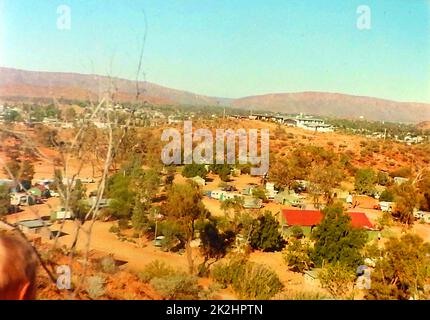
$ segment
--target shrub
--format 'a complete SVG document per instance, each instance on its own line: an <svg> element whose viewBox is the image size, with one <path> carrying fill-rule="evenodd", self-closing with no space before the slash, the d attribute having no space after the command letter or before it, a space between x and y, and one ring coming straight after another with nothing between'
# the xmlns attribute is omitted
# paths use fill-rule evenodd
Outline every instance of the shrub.
<svg viewBox="0 0 430 320"><path fill-rule="evenodd" d="M109 232L114 233L119 233L120 231L119 227L115 225L113 225L109 228Z"/></svg>
<svg viewBox="0 0 430 320"><path fill-rule="evenodd" d="M104 284L105 286L105 280L103 277L99 276L92 276L87 279L87 289L86 289L89 296L92 300L98 299L104 295L105 293Z"/></svg>
<svg viewBox="0 0 430 320"><path fill-rule="evenodd" d="M182 228L178 223L174 221L167 220L158 224L160 233L164 236L164 238L161 243L163 250L168 251L174 251L183 248L184 244L182 240L185 236Z"/></svg>
<svg viewBox="0 0 430 320"><path fill-rule="evenodd" d="M144 267L143 271L138 274L139 279L145 283L149 283L152 279L157 278L161 278L171 276L175 273L173 269L165 264L165 263L158 260L155 260Z"/></svg>
<svg viewBox="0 0 430 320"><path fill-rule="evenodd" d="M112 255L108 255L110 256L103 257L99 262L101 270L106 273L115 273L118 269L115 260Z"/></svg>
<svg viewBox="0 0 430 320"><path fill-rule="evenodd" d="M377 222L380 228L389 227L393 225L394 223L393 217L391 213L384 211L382 215L378 220Z"/></svg>
<svg viewBox="0 0 430 320"><path fill-rule="evenodd" d="M392 202L394 201L394 193L387 189L381 193L379 200L381 201Z"/></svg>
<svg viewBox="0 0 430 320"><path fill-rule="evenodd" d="M310 252L310 247L307 243L303 243L303 242L299 240L295 240L289 244L285 251L284 259L287 264L291 269L291 270L299 272L303 272L310 269L313 264L309 256Z"/></svg>
<svg viewBox="0 0 430 320"><path fill-rule="evenodd" d="M263 265L247 261L242 258L231 259L228 264L219 264L214 267L212 271L212 278L225 287L230 284L234 290L238 295L240 299L246 299L265 300L271 298L282 290L283 286L279 278L275 272Z"/></svg>
<svg viewBox="0 0 430 320"><path fill-rule="evenodd" d="M120 230L130 229L129 228L129 220L127 219L122 219L118 220L118 226Z"/></svg>
<svg viewBox="0 0 430 320"><path fill-rule="evenodd" d="M204 164L187 164L189 165L185 165L182 171L182 176L186 177L187 178L192 178L198 176L205 178L207 174L207 171Z"/></svg>
<svg viewBox="0 0 430 320"><path fill-rule="evenodd" d="M361 194L364 194L371 195L375 192L374 185L376 182L376 176L374 171L370 168L365 168L367 169L360 169L356 172L355 181L355 190Z"/></svg>
<svg viewBox="0 0 430 320"><path fill-rule="evenodd" d="M326 289L334 298L344 298L352 291L353 287L355 276L351 269L339 263L334 264L329 264L322 268L319 274L319 277L322 288Z"/></svg>
<svg viewBox="0 0 430 320"><path fill-rule="evenodd" d="M212 269L211 274L214 280L221 284L224 288L233 283L239 280L244 271L244 267L247 262L244 258L235 258L230 260L227 264L222 264L220 263L215 265Z"/></svg>
<svg viewBox="0 0 430 320"><path fill-rule="evenodd" d="M266 300L271 298L282 290L283 286L277 274L272 270L262 265L253 263L247 263L245 266L241 279L239 279L232 284L234 289L239 295L240 299L245 299Z"/></svg>
<svg viewBox="0 0 430 320"><path fill-rule="evenodd" d="M197 299L198 295L201 290L198 284L198 278L194 276L186 274L178 274L159 278L155 278L150 281L150 283L154 288L164 299L179 300L190 300Z"/></svg>
<svg viewBox="0 0 430 320"><path fill-rule="evenodd" d="M393 177L399 177L408 178L410 177L412 173L412 169L408 167L404 167L397 169L390 173L390 176Z"/></svg>
<svg viewBox="0 0 430 320"><path fill-rule="evenodd" d="M309 291L299 291L297 292L288 292L283 295L278 299L283 300L327 300L332 298L324 293Z"/></svg>
<svg viewBox="0 0 430 320"><path fill-rule="evenodd" d="M304 237L304 233L302 228L298 226L293 226L291 229L291 237L295 238L296 239L302 239Z"/></svg>

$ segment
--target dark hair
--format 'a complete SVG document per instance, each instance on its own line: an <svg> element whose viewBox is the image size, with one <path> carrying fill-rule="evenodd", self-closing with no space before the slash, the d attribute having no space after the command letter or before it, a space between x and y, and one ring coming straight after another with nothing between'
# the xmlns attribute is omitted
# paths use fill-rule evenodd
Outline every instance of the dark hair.
<svg viewBox="0 0 430 320"><path fill-rule="evenodd" d="M0 234L0 300L17 299L23 299L25 300L34 299L35 295L35 282L37 267L37 259L33 249L29 243L20 237L15 235L10 235Z"/></svg>

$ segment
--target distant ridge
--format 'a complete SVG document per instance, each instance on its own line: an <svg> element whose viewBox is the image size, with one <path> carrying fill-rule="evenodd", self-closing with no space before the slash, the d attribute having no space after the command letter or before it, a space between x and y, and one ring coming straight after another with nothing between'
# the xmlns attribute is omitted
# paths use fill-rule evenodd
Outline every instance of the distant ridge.
<svg viewBox="0 0 430 320"><path fill-rule="evenodd" d="M149 82L139 82L140 92L139 100L158 105L168 104L177 105L226 105L247 110L262 111L269 111L288 113L303 113L329 117L350 118L357 119L361 117L368 120L416 123L430 120L430 104L411 102L399 102L376 98L336 93L318 92L278 93L252 96L236 99L206 96L169 88ZM21 100L62 98L72 100L97 100L98 96L108 91L114 92L114 96L117 101L126 102L136 101L136 85L135 81L96 75L72 73L25 71L11 68L0 67L0 99L5 100Z"/></svg>
<svg viewBox="0 0 430 320"><path fill-rule="evenodd" d="M238 99L233 102L234 106L242 108L251 108L254 110L261 110L270 108L271 111L290 113L305 113L331 117L348 118L363 118L369 120L404 122L416 123L425 120L430 120L430 104L409 102L399 102L376 98L335 93L317 92L303 92L299 93L282 93L254 96Z"/></svg>

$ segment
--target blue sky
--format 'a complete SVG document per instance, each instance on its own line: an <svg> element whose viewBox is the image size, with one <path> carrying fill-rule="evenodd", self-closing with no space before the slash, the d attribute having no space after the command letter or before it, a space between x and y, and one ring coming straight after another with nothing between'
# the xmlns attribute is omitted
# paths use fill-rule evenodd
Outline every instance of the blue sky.
<svg viewBox="0 0 430 320"><path fill-rule="evenodd" d="M148 25L143 65L147 80L170 87L213 96L233 97L279 92L320 91L338 92L404 101L430 102L430 0L203 0L0 0L0 65L22 69L105 74L134 79L145 26L144 10ZM71 30L57 30L57 6L67 4L71 9ZM372 25L370 30L359 30L356 26L358 15L356 11L359 5L369 5Z"/></svg>

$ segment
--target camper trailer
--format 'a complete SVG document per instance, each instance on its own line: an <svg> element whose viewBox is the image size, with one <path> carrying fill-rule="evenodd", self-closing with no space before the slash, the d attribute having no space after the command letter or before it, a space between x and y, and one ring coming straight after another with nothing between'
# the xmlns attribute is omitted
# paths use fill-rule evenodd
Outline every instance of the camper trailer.
<svg viewBox="0 0 430 320"><path fill-rule="evenodd" d="M63 207L61 207L55 212L55 216L56 220L63 220L72 219L74 216L72 212L72 211L69 210L65 211L67 210Z"/></svg>
<svg viewBox="0 0 430 320"><path fill-rule="evenodd" d="M381 201L380 203L379 201L379 206L381 211L388 212L392 212L393 208L393 202L387 202Z"/></svg>
<svg viewBox="0 0 430 320"><path fill-rule="evenodd" d="M15 194L11 194L11 205L14 206L31 206L36 204L36 200L34 196L23 193L13 193Z"/></svg>

